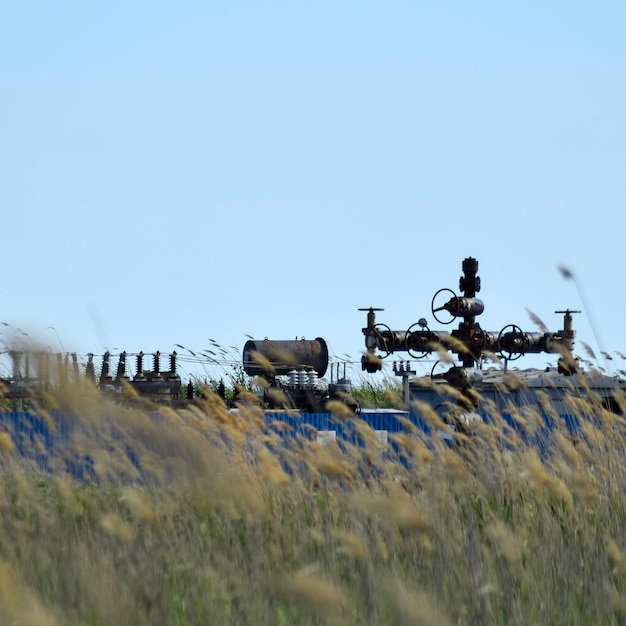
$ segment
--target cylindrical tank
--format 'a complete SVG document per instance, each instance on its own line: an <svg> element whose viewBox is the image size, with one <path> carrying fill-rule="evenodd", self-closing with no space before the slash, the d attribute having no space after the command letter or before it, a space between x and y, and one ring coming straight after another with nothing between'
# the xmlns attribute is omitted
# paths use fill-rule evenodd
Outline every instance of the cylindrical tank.
<svg viewBox="0 0 626 626"><path fill-rule="evenodd" d="M313 340L248 340L243 349L243 365L245 373L252 376L277 375L288 375L293 369L313 369L319 377L324 376L328 365L328 349L325 340L319 337Z"/></svg>
<svg viewBox="0 0 626 626"><path fill-rule="evenodd" d="M461 297L455 296L448 301L444 306L445 309L455 317L460 317L468 315L472 315L474 316L482 314L484 310L484 303L479 299L475 298Z"/></svg>

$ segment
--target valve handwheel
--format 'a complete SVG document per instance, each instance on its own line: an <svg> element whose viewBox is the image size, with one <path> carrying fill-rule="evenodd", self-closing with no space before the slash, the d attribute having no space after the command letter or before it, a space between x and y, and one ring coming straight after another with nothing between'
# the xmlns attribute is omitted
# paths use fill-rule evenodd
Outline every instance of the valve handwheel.
<svg viewBox="0 0 626 626"><path fill-rule="evenodd" d="M428 354L428 351L417 352L409 347L410 343L410 338L413 333L418 332L417 329L418 328L422 331L428 331L428 327L422 323L418 322L411 325L406 332L405 339L407 346L407 352L412 358L416 359L420 359L424 357Z"/></svg>
<svg viewBox="0 0 626 626"><path fill-rule="evenodd" d="M450 313L451 319L446 321L441 319L437 316L437 312L446 311L445 305L447 302L442 306L436 307L435 304L435 300L438 299L439 295L443 293L450 293L452 296L452 298L458 298L455 292L448 288L442 288L435 293L432 299L431 304L431 311L436 321L444 325L450 324L455 320L455 316Z"/></svg>
<svg viewBox="0 0 626 626"><path fill-rule="evenodd" d="M369 332L369 337L376 337L376 347L384 353L380 358L386 358L389 354L393 352L394 346L394 337L392 331L386 324L378 323Z"/></svg>
<svg viewBox="0 0 626 626"><path fill-rule="evenodd" d="M432 368L430 373L430 377L432 380L441 379L443 378L446 372L441 370L447 366L444 360L438 359L434 364Z"/></svg>
<svg viewBox="0 0 626 626"><path fill-rule="evenodd" d="M517 360L519 358L525 353L527 346L527 342L525 334L520 327L514 324L510 324L504 327L503 327L498 336L497 344L499 348L498 354L502 357L509 361ZM516 339L521 337L522 341L522 345L519 350L515 349L513 350L501 348L500 347L501 340L504 335L507 335L511 333L516 333ZM506 329L512 329L509 331Z"/></svg>

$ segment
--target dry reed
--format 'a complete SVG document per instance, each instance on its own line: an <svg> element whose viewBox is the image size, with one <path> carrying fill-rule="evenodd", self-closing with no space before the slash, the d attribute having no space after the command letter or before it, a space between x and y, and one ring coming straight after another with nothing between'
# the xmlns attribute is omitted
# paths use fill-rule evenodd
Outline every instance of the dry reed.
<svg viewBox="0 0 626 626"><path fill-rule="evenodd" d="M84 386L46 399L45 424L54 423L58 442L52 452L6 428L0 435L0 622L52 625L197 624L560 624L621 623L626 616L626 507L623 418L606 410L592 394L586 401L571 395L568 406L580 423L579 434L572 435L544 396L541 409L511 410L512 427L482 398L490 418L451 446L411 425L384 443L369 426L338 405L329 406L338 421L357 435L363 446L297 436L286 427L270 429L255 399L243 394L236 412L207 390L203 400L181 409L141 405L131 398L120 404ZM434 431L447 427L428 405L414 407ZM542 429L544 414L555 424L541 451L531 441ZM47 472L33 461L38 453L49 455ZM82 466L81 480L68 470Z"/></svg>

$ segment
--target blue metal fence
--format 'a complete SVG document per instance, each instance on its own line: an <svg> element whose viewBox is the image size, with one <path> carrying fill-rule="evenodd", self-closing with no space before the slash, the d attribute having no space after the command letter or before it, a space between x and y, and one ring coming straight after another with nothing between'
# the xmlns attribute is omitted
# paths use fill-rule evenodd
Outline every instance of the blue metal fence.
<svg viewBox="0 0 626 626"><path fill-rule="evenodd" d="M53 412L46 418L29 411L0 412L0 430L9 434L15 445L15 451L21 457L29 460L42 471L64 471L79 479L97 480L93 458L88 454L78 454L69 443L78 420L61 412ZM285 442L303 439L323 442L334 440L341 446L347 444L362 446L367 445L351 420L341 420L328 413L306 413L266 412L267 429L278 434L280 440ZM420 417L412 413L397 411L363 411L357 419L371 427L378 440L387 450L389 457L407 464L409 463L395 441L393 435L415 429L427 435L433 434L429 425ZM557 425L554 418L543 415L544 426L530 435L509 415L503 414L506 423L517 432L522 440L538 447L543 454L547 454L550 434ZM561 417L568 432L573 435L579 434L580 426L576 418L567 415ZM129 461L139 469L140 463L133 449L134 442L125 441L124 445ZM436 434L450 444L454 442L453 433L439 430ZM162 419L162 415L155 413L153 419Z"/></svg>

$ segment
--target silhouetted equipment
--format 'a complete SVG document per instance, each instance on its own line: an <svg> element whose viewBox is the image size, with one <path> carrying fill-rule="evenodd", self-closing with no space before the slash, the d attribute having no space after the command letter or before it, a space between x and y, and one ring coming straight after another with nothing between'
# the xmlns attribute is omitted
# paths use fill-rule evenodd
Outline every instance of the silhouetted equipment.
<svg viewBox="0 0 626 626"><path fill-rule="evenodd" d="M324 339L319 337L313 340L298 339L292 340L248 340L243 349L243 366L246 373L252 376L272 376L287 375L295 369L302 369L315 372L318 377L323 377L327 369L329 357L327 345Z"/></svg>
<svg viewBox="0 0 626 626"><path fill-rule="evenodd" d="M458 295L450 289L444 288L436 292L431 302L431 312L436 321L444 325L452 323L455 319L462 318L458 327L450 332L430 330L423 318L405 330L391 330L387 325L376 322L376 308L358 309L367 311L367 326L361 330L365 336L366 353L362 356L362 369L370 373L378 371L382 368L382 359L395 352L407 352L416 360L442 350L455 353L465 369L475 368L487 352L511 362L525 354L546 352L551 353L570 354L573 348L575 333L572 326L572 314L578 311L561 311L564 315L564 329L552 333L528 332L513 324L507 325L499 331L484 331L475 318L484 312L484 303L475 296L480 290L480 279L477 275L478 263L474 258L468 257L463 262L463 274L458 283L463 295ZM459 380L460 373L455 371L452 376Z"/></svg>
<svg viewBox="0 0 626 626"><path fill-rule="evenodd" d="M539 323L542 332L529 332L514 324L508 324L498 331L483 330L476 318L484 312L484 304L477 296L481 286L476 258L468 257L463 261L459 287L461 295L448 288L437 290L431 301L431 312L435 320L445 326L459 319L458 327L449 332L430 329L424 317L405 330L394 330L376 320L376 313L384 309L376 308L359 309L367 312L366 326L362 329L366 348L361 361L362 369L370 373L381 371L383 359L390 355L405 352L416 361L430 355L440 356L427 376L415 376L409 365L394 363L394 374L402 377L404 395L407 408L416 400L431 406L446 421L465 427L470 421L481 418L477 411L489 411L488 406L495 407L504 414L513 407L533 406L540 411L547 398L556 412L563 415L571 413L567 399L573 395L598 397L605 408L621 414L621 398L626 390L626 380L597 371L590 374L582 371L578 359L573 356L574 341L573 314L581 312L568 309L555 312L563 315L563 328L550 333ZM557 367L518 369L511 370L508 365L524 355L541 353L559 354Z"/></svg>
<svg viewBox="0 0 626 626"><path fill-rule="evenodd" d="M168 372L160 372L160 352L153 354L153 369L147 372L143 368L143 352L137 355L137 375L132 380L127 374L127 352L122 352L119 356L115 377L111 376L111 355L108 350L103 355L99 374L97 377L93 353L88 354L83 378L80 373L76 354L54 354L46 352L34 352L13 350L9 352L13 365L11 378L2 380L4 397L15 399L32 397L38 393L57 387L64 388L70 381L79 385L86 382L107 393L121 393L126 385L142 395L151 397L155 399L177 397L181 387L181 381L176 371L176 351L170 355ZM36 364L34 371L31 365L31 356Z"/></svg>
<svg viewBox="0 0 626 626"><path fill-rule="evenodd" d="M325 410L326 401L333 399L342 400L354 410L359 407L350 399L351 384L345 375L340 379L337 371L337 382L331 375L331 382L327 389L320 385L320 379L327 371L329 359L327 344L324 339L318 337L313 340L298 339L292 340L248 340L244 346L242 357L244 370L248 375L259 377L265 381L261 400L269 408L291 408L309 412L320 412Z"/></svg>
<svg viewBox="0 0 626 626"><path fill-rule="evenodd" d="M497 331L483 329L477 320L484 311L484 302L477 297L481 289L477 260L469 256L463 260L458 293L447 287L436 291L430 303L431 314L437 323L446 326L458 321L457 327L449 331L431 329L423 316L403 330L394 330L376 319L382 308L370 307L358 310L366 312L366 325L362 330L365 340L365 350L361 360L361 368L370 373L379 372L386 356L404 353L410 358L394 363L393 374L401 378L407 410L412 399L418 399L436 408L457 403L466 407L476 407L478 396L491 400L502 410L508 403L537 405L545 394L566 412L565 390L596 389L612 411L622 403L613 390L626 391L626 380L604 375L587 376L572 353L576 334L573 325L573 314L580 312L567 309L555 312L563 315L563 328L550 333L539 323L540 332L526 331L516 324L509 324ZM12 363L11 375L0 380L4 397L22 399L56 388L64 388L71 382L92 385L108 394L118 394L130 389L142 396L157 400L180 399L181 379L177 372L177 354L153 353L119 353L116 370L112 362L116 357L106 350L97 375L94 354L88 354L83 378L80 373L76 354L52 354L40 351L9 350ZM313 412L325 412L328 400L340 400L355 410L359 408L351 397L352 385L346 374L346 363L333 363L330 384L321 381L330 366L327 342L319 336L312 340L299 339L289 340L251 339L245 343L242 355L243 372L259 379L264 407L292 408ZM525 354L551 353L560 355L556 368L516 370L515 374L522 382L505 396L502 391L507 385L508 366ZM426 377L417 377L413 364L430 355L438 359ZM191 402L197 394L191 380L182 393ZM229 405L244 397L236 384ZM135 356L135 376L129 374L129 360ZM217 393L226 400L225 385L220 381ZM455 393L445 398L447 384ZM503 366L492 366L498 360ZM169 363L163 372L162 363Z"/></svg>
<svg viewBox="0 0 626 626"><path fill-rule="evenodd" d="M175 351L169 355L169 371L161 372L161 354L158 350L153 355L153 365L152 370L145 370L143 364L144 353L140 352L137 356L137 368L135 378L129 379L125 374L125 366L118 367L118 376L114 382L114 391L122 390L125 383L141 395L150 396L155 399L174 397L179 397L182 382L177 372L176 355ZM125 364L126 353L124 352L119 357Z"/></svg>

